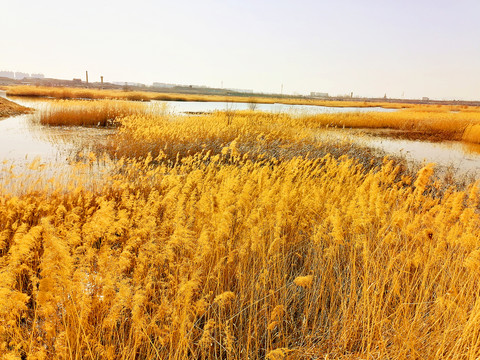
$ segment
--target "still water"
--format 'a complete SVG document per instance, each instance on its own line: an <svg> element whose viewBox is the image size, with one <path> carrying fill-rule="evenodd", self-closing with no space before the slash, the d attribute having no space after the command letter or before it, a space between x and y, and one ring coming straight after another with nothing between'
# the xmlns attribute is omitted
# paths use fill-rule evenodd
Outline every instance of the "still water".
<svg viewBox="0 0 480 360"><path fill-rule="evenodd" d="M399 156L403 158L411 165L434 163L439 167L452 170L459 176L463 176L467 175L475 177L480 177L480 145L454 141L448 141L436 142L420 140L408 140L393 138L386 136L384 132L373 129L327 129L319 132L318 139L327 141L333 139L340 141L346 141L378 150L389 156Z"/></svg>
<svg viewBox="0 0 480 360"><path fill-rule="evenodd" d="M232 111L243 110L250 110L252 109L265 112L299 114L303 115L308 114L331 113L358 112L369 112L373 111L380 112L387 112L398 111L395 109L386 109L379 107L372 107L368 108L358 107L333 107L306 105L289 105L277 103L271 104L232 103L224 102L195 102L173 101L168 101L168 110L175 114L202 113L207 113L217 111L224 111L228 110Z"/></svg>

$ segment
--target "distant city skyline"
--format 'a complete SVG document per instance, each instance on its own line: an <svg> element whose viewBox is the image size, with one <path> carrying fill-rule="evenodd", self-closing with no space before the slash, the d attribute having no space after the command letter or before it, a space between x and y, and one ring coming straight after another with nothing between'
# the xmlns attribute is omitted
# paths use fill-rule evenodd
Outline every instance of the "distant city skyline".
<svg viewBox="0 0 480 360"><path fill-rule="evenodd" d="M35 78L40 79L46 77L41 73L27 73L19 71L0 70L0 77L4 77L14 79L20 80L26 78Z"/></svg>
<svg viewBox="0 0 480 360"><path fill-rule="evenodd" d="M87 79L86 76L87 72L86 70L84 78L72 78L64 79L45 76L43 73L29 73L18 71L0 70L0 78L3 77L12 79L16 80L31 79L41 79L70 80L82 82L86 83ZM169 83L157 82L145 83L125 81L104 81L105 83L109 83L119 85L127 84L126 85L148 86L161 88L162 87L189 86L194 86L197 88L212 88L206 85L192 84ZM246 92L253 92L253 89L245 89L227 88L225 89ZM89 83L98 83L102 81L102 76L98 79L91 79L89 76Z"/></svg>
<svg viewBox="0 0 480 360"><path fill-rule="evenodd" d="M327 93L334 96L352 94L367 97L418 98L480 100L480 21L480 2L476 0L403 0L327 1L301 0L297 1L207 0L201 2L190 0L165 1L141 0L134 3L126 0L69 2L50 0L39 2L27 0L23 2L9 2L4 4L0 13L1 48L0 69L40 73L48 77L63 79L84 78L86 69L92 82L103 76L105 82L122 81L149 84L157 82L225 88L252 89L259 92L308 94L312 92Z"/></svg>

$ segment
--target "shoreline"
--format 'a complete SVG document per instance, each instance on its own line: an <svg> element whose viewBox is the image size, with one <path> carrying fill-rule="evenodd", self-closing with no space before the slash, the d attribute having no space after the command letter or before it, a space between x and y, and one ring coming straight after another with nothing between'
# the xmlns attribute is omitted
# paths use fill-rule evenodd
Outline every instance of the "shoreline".
<svg viewBox="0 0 480 360"><path fill-rule="evenodd" d="M32 111L31 109L15 103L4 98L0 97L0 119L23 114L28 113Z"/></svg>

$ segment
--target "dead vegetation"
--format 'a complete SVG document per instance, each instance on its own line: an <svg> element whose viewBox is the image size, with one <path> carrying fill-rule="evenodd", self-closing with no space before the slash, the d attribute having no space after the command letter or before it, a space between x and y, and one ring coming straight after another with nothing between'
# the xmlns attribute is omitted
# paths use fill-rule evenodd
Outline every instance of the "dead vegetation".
<svg viewBox="0 0 480 360"><path fill-rule="evenodd" d="M8 100L4 98L0 97L0 119L2 118L9 117L17 115L19 115L31 112L31 109L25 107L17 104Z"/></svg>
<svg viewBox="0 0 480 360"><path fill-rule="evenodd" d="M428 164L413 175L386 158L383 162L347 143L324 143L314 140L319 128L333 125L310 118L252 112L234 112L176 119L163 115L132 115L119 119L120 127L112 145L113 171L93 191L79 181L67 188L51 180L42 188L11 196L0 187L0 357L8 359L232 359L474 359L480 355L480 243L479 190L476 182L460 190L432 180L433 166ZM22 176L4 173L3 182L20 182ZM98 161L94 154L88 154L90 165Z"/></svg>
<svg viewBox="0 0 480 360"><path fill-rule="evenodd" d="M279 103L295 105L312 105L338 107L380 107L396 109L413 107L413 104L404 104L384 102L348 101L342 101L311 99L291 98L259 97L222 96L218 95L201 95L139 91L105 90L99 89L58 87L26 86L10 86L5 88L8 96L42 97L46 97L62 99L112 99L138 101L160 100L165 101L198 101L229 102L233 103L238 102L248 102L250 107L255 107L255 104L261 103L268 104Z"/></svg>

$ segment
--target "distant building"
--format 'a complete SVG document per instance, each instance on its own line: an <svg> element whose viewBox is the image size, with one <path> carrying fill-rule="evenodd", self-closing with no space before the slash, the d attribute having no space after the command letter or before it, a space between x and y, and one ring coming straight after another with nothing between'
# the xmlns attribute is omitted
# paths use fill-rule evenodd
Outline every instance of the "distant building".
<svg viewBox="0 0 480 360"><path fill-rule="evenodd" d="M312 97L323 98L327 98L329 97L328 93L320 92L311 92L310 95Z"/></svg>
<svg viewBox="0 0 480 360"><path fill-rule="evenodd" d="M165 83L153 82L152 86L158 88L172 88L176 86L178 86L180 85L174 84Z"/></svg>
<svg viewBox="0 0 480 360"><path fill-rule="evenodd" d="M251 89L240 89L232 88L229 88L225 89L225 90L237 93L240 93L253 94L253 90Z"/></svg>
<svg viewBox="0 0 480 360"><path fill-rule="evenodd" d="M76 84L80 84L82 83L82 79L78 78L75 78L71 81Z"/></svg>
<svg viewBox="0 0 480 360"><path fill-rule="evenodd" d="M27 78L31 76L27 73L19 72L15 72L15 79L20 80L24 80L22 79Z"/></svg>
<svg viewBox="0 0 480 360"><path fill-rule="evenodd" d="M429 97L422 97L422 101L429 101L430 100Z"/></svg>
<svg viewBox="0 0 480 360"><path fill-rule="evenodd" d="M12 71L0 71L0 77L3 77L13 79L15 78L15 73Z"/></svg>
<svg viewBox="0 0 480 360"><path fill-rule="evenodd" d="M112 84L116 85L129 86L133 86L144 87L145 85L140 83L132 82L123 82L113 81Z"/></svg>
<svg viewBox="0 0 480 360"><path fill-rule="evenodd" d="M22 72L4 71L0 71L0 77L4 77L12 79L22 80L26 78L40 79L44 79L45 78L44 74L38 73L31 74Z"/></svg>

